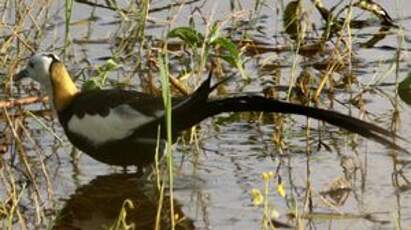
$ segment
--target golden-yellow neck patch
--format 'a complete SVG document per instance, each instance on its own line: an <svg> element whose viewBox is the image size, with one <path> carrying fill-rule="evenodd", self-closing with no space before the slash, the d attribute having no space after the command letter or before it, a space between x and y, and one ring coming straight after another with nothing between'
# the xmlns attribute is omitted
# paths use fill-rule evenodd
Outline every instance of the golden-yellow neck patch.
<svg viewBox="0 0 411 230"><path fill-rule="evenodd" d="M50 78L52 83L53 91L53 102L55 107L57 111L63 110L72 101L74 97L78 92L78 90L71 78L68 72L63 63L57 61L52 63L50 70Z"/></svg>

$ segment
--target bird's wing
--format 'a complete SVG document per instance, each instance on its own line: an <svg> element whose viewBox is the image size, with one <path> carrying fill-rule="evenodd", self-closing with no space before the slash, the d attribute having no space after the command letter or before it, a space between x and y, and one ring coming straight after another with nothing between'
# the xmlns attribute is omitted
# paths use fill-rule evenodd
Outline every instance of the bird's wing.
<svg viewBox="0 0 411 230"><path fill-rule="evenodd" d="M74 100L71 105L59 114L60 119L68 132L87 138L93 145L99 145L111 141L119 140L125 138L133 133L137 128L146 124L162 120L163 112L163 105L162 98L134 91L129 91L116 89L114 90L105 90L91 91L79 94Z"/></svg>
<svg viewBox="0 0 411 230"><path fill-rule="evenodd" d="M128 111L132 113L133 110L138 111L138 112L147 116L153 116L157 113L163 111L163 105L162 98L160 97L134 91L117 89L110 89L106 90L96 90L85 92L83 92L76 97L72 104L71 109L76 116L83 116L85 113L90 114L98 114L101 116L106 116L110 109L114 109L118 108L122 106L129 106L132 110ZM127 113L124 109L122 112Z"/></svg>

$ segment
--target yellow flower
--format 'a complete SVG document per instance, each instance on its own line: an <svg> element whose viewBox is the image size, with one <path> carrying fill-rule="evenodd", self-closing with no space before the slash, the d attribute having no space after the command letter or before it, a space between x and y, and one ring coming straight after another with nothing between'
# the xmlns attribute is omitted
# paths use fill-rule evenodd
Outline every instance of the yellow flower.
<svg viewBox="0 0 411 230"><path fill-rule="evenodd" d="M277 191L280 196L284 198L286 194L284 186L284 185L282 182L278 184L277 187Z"/></svg>
<svg viewBox="0 0 411 230"><path fill-rule="evenodd" d="M263 172L262 175L264 181L267 182L271 179L274 175L272 171L268 171L270 172Z"/></svg>
<svg viewBox="0 0 411 230"><path fill-rule="evenodd" d="M252 189L251 193L254 205L257 206L261 205L263 203L264 199L263 195L262 194L259 189L253 188L255 189Z"/></svg>

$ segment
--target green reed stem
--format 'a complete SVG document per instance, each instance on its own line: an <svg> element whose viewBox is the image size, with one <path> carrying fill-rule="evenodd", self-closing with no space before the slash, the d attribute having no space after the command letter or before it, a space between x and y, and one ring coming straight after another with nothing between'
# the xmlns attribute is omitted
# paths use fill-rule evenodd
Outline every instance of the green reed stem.
<svg viewBox="0 0 411 230"><path fill-rule="evenodd" d="M174 229L175 225L174 216L173 191L173 161L172 148L171 150L172 144L172 106L170 86L169 78L168 59L166 53L163 57L160 53L158 60L159 60L160 68L161 86L164 105L166 117L166 128L167 138L166 153L168 169L169 180L170 200L170 207L171 229Z"/></svg>
<svg viewBox="0 0 411 230"><path fill-rule="evenodd" d="M65 47L67 47L71 44L70 35L70 25L72 13L73 5L74 0L65 0ZM65 49L64 50L65 52Z"/></svg>

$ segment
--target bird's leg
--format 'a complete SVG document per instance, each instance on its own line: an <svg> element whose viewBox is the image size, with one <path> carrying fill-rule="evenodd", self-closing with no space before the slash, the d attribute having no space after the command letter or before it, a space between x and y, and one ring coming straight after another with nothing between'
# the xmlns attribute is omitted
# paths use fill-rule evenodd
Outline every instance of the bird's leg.
<svg viewBox="0 0 411 230"><path fill-rule="evenodd" d="M144 176L144 167L140 166L137 166L137 170L136 174L137 178L140 178Z"/></svg>
<svg viewBox="0 0 411 230"><path fill-rule="evenodd" d="M128 172L127 166L122 166L122 172L123 174L127 174Z"/></svg>

